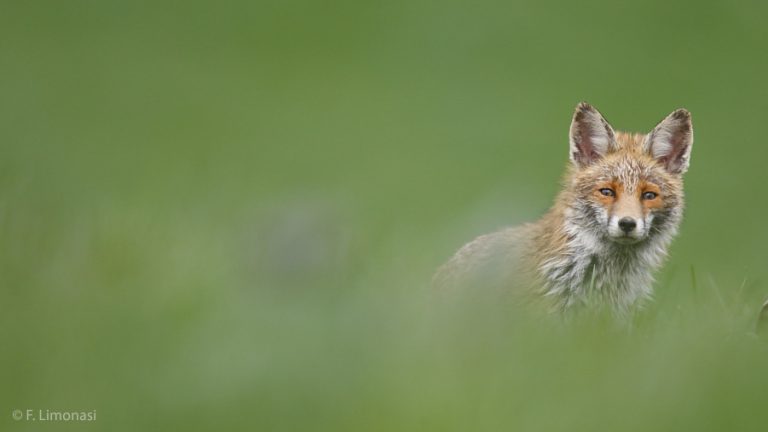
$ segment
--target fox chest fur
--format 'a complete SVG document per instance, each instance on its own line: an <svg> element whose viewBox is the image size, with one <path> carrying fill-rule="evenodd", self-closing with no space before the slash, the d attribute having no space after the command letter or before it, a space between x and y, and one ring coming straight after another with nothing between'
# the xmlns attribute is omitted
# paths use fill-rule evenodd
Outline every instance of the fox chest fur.
<svg viewBox="0 0 768 432"><path fill-rule="evenodd" d="M622 315L652 295L653 274L661 265L682 218L683 202L682 175L688 168L693 137L690 114L682 108L670 114L648 134L616 133L599 112L584 102L577 106L570 128L570 166L564 178L562 190L550 211L537 222L481 236L461 248L435 275L434 284L441 287L458 286L474 289L489 286L542 300L553 310L563 311L583 305L609 308Z"/></svg>

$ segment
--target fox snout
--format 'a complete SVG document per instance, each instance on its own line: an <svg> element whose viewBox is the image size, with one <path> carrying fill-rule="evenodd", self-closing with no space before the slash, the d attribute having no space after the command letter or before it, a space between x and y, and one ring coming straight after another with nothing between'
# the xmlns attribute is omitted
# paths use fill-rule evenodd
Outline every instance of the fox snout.
<svg viewBox="0 0 768 432"><path fill-rule="evenodd" d="M626 233L630 233L635 230L637 224L636 220L630 217L622 217L618 222L618 224L621 230Z"/></svg>
<svg viewBox="0 0 768 432"><path fill-rule="evenodd" d="M611 213L609 219L608 234L614 240L620 243L634 243L646 237L652 216L650 212L646 213L642 201L637 199L631 194L626 194L615 201L611 207Z"/></svg>
<svg viewBox="0 0 768 432"><path fill-rule="evenodd" d="M647 224L644 218L629 216L615 215L610 218L608 230L609 236L614 240L620 243L634 243L643 239L647 234Z"/></svg>

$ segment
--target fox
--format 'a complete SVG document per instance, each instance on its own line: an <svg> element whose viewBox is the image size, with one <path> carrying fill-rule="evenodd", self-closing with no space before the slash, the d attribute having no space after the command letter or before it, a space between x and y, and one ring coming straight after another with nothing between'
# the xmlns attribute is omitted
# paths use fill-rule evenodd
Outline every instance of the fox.
<svg viewBox="0 0 768 432"><path fill-rule="evenodd" d="M692 115L684 108L677 109L664 118L647 134L616 131L598 110L585 101L575 107L569 131L569 163L562 180L562 188L551 208L538 221L479 236L459 249L433 276L432 285L441 289L477 289L482 286L541 304L552 313L591 308L606 309L620 316L626 316L652 298L654 275L666 260L668 247L678 231L684 209L683 176L689 168L693 138Z"/></svg>

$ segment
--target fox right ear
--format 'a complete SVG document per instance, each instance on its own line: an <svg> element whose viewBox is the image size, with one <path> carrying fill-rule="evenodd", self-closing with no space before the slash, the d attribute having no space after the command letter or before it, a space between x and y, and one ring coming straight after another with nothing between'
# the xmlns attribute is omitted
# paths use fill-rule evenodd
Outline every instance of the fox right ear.
<svg viewBox="0 0 768 432"><path fill-rule="evenodd" d="M664 119L647 135L644 143L646 150L670 172L676 174L683 174L688 169L693 138L691 115L687 110L681 108L671 113Z"/></svg>
<svg viewBox="0 0 768 432"><path fill-rule="evenodd" d="M613 129L610 125L597 110L586 102L581 102L576 107L570 128L570 158L575 165L579 167L586 167L602 157L615 147L615 135Z"/></svg>

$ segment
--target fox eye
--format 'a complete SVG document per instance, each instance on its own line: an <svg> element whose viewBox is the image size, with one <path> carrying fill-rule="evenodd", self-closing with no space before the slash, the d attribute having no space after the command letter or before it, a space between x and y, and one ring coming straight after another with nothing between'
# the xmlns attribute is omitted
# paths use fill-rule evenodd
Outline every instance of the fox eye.
<svg viewBox="0 0 768 432"><path fill-rule="evenodd" d="M642 198L645 200L651 200L655 199L658 195L657 193L651 191L647 191L642 194Z"/></svg>
<svg viewBox="0 0 768 432"><path fill-rule="evenodd" d="M602 188L598 190L603 196L612 197L616 196L615 195L615 191L609 188Z"/></svg>

